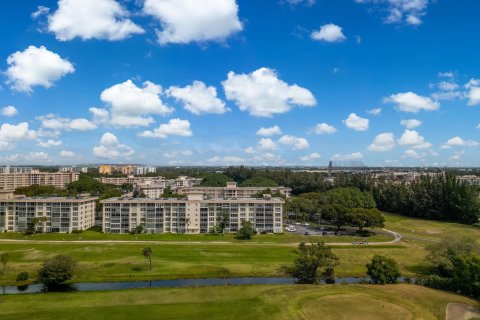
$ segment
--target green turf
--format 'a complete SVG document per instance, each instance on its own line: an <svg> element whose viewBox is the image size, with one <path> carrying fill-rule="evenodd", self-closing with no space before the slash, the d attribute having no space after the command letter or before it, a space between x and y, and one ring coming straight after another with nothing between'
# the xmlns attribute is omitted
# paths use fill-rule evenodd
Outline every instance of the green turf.
<svg viewBox="0 0 480 320"><path fill-rule="evenodd" d="M95 231L88 230L81 233L59 234L61 233L40 233L29 235L28 236L22 233L0 233L0 239L33 240L63 240L67 241L90 240L119 240L136 241L140 240L155 241L176 241L221 242L246 242L243 240L237 240L234 234L173 234L169 233L161 234L140 234L136 235L124 234L107 234ZM257 242L290 243L299 243L303 241L309 242L321 240L328 243L337 242L352 242L355 237L351 236L307 236L288 233L282 234L261 234L255 235L252 241ZM374 235L367 238L369 242L380 242L389 241L393 239L392 235L378 230Z"/></svg>
<svg viewBox="0 0 480 320"><path fill-rule="evenodd" d="M45 319L86 319L90 320L109 319L221 319L273 319L277 320L288 319L347 319L351 320L398 319L445 319L445 308L449 302L458 302L478 306L476 302L461 296L412 285L375 286L371 285L351 285L323 286L299 285L297 286L236 286L214 287L147 289L97 292L33 294L18 296L0 296L0 312L2 320Z"/></svg>

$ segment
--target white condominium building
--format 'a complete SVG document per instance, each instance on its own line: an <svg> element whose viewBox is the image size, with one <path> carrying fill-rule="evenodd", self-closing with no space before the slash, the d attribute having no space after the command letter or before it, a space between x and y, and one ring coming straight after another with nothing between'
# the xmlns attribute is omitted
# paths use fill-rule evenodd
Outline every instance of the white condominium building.
<svg viewBox="0 0 480 320"><path fill-rule="evenodd" d="M143 226L145 233L187 233L192 234L207 233L213 230L218 225L222 213L228 212L230 219L225 232L237 232L241 226L242 220L250 221L257 232L282 233L283 199L279 198L273 198L266 194L264 198L218 199L207 199L202 193L192 192L184 199L121 198L113 198L100 201L103 205L103 232L108 233L128 233L134 230L138 226Z"/></svg>
<svg viewBox="0 0 480 320"><path fill-rule="evenodd" d="M176 193L182 194L186 194L192 192L201 192L209 198L250 198L257 194L261 193L267 189L270 189L272 193L278 193L286 197L290 197L291 192L291 188L287 187L238 187L236 182L227 182L226 187L206 187L200 186L184 188L179 188Z"/></svg>
<svg viewBox="0 0 480 320"><path fill-rule="evenodd" d="M94 226L95 222L95 203L96 197L15 197L4 192L0 197L0 231L15 232L26 232L31 225L34 218L37 218L36 232L71 232L75 230L84 230Z"/></svg>
<svg viewBox="0 0 480 320"><path fill-rule="evenodd" d="M52 173L48 172L40 172L36 170L31 171L33 172L25 173L0 173L0 189L7 190L14 190L17 188L30 186L35 184L43 186L53 186L59 188L64 188L70 183L79 179L79 173L69 172L56 172Z"/></svg>

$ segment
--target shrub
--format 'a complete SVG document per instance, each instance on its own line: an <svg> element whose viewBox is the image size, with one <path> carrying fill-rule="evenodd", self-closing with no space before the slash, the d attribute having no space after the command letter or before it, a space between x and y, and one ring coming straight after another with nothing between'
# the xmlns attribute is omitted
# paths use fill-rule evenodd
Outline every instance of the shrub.
<svg viewBox="0 0 480 320"><path fill-rule="evenodd" d="M75 261L71 257L59 255L52 258L48 260L43 264L38 273L38 280L42 283L47 286L54 286L62 283L72 278L73 276L73 270L75 265Z"/></svg>
<svg viewBox="0 0 480 320"><path fill-rule="evenodd" d="M401 276L398 265L395 260L387 257L378 255L374 255L370 263L366 264L367 270L367 275L369 275L373 283L382 284L387 284L398 283L397 279Z"/></svg>
<svg viewBox="0 0 480 320"><path fill-rule="evenodd" d="M16 281L20 282L28 280L29 276L28 272L23 271L25 272L20 272L17 276Z"/></svg>

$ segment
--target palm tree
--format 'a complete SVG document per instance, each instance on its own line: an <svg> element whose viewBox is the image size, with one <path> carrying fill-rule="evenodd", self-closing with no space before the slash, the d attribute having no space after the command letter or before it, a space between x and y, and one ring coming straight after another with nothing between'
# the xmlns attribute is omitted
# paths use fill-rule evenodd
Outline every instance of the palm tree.
<svg viewBox="0 0 480 320"><path fill-rule="evenodd" d="M47 217L43 216L45 217L41 217L40 216L39 221L42 222L42 232L45 233L46 231L46 224L48 220Z"/></svg>
<svg viewBox="0 0 480 320"><path fill-rule="evenodd" d="M151 262L152 249L150 247L146 247L142 249L142 255L147 258L149 259L150 272L152 269L152 260Z"/></svg>

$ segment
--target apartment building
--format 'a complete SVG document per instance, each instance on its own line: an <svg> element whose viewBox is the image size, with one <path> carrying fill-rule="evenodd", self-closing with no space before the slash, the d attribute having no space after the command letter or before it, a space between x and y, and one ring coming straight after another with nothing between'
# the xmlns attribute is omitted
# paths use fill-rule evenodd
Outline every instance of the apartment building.
<svg viewBox="0 0 480 320"><path fill-rule="evenodd" d="M72 166L68 167L63 167L59 168L59 171L62 172L78 172L87 173L88 171L88 167L83 167Z"/></svg>
<svg viewBox="0 0 480 320"><path fill-rule="evenodd" d="M0 189L7 190L14 190L17 188L30 186L35 184L45 186L53 186L59 188L64 188L70 183L79 179L79 173L73 172L57 172L53 173L47 172L39 172L38 170L34 170L29 173L0 173Z"/></svg>
<svg viewBox="0 0 480 320"><path fill-rule="evenodd" d="M0 166L0 174L9 173L29 173L33 171L34 169L31 167L17 167L8 165L6 166Z"/></svg>
<svg viewBox="0 0 480 320"><path fill-rule="evenodd" d="M103 205L103 231L107 233L129 233L138 226L142 225L146 233L188 233L192 234L207 233L213 230L219 222L221 213L225 211L230 214L230 221L225 232L237 232L241 226L241 222L245 220L252 223L257 232L282 233L283 206L284 202L282 198L273 198L267 195L262 198L222 199L207 199L202 192L189 192L184 199L121 198L112 198L101 201Z"/></svg>
<svg viewBox="0 0 480 320"><path fill-rule="evenodd" d="M150 173L156 173L156 167L150 166L138 166L134 168L134 174L137 175L144 175Z"/></svg>
<svg viewBox="0 0 480 320"><path fill-rule="evenodd" d="M466 183L471 185L480 186L480 177L479 177L475 175L465 175L463 176L459 176L457 177L457 181L462 183Z"/></svg>
<svg viewBox="0 0 480 320"><path fill-rule="evenodd" d="M182 194L186 194L192 192L201 192L209 198L250 198L255 195L260 193L266 189L270 189L272 193L279 193L284 196L288 198L291 194L291 188L285 187L269 187L271 188L263 187L238 187L236 182L227 182L226 187L208 187L198 186L183 188L178 188L176 193Z"/></svg>
<svg viewBox="0 0 480 320"><path fill-rule="evenodd" d="M113 166L109 165L100 165L99 168L99 173L102 174L111 174L115 171L114 170Z"/></svg>
<svg viewBox="0 0 480 320"><path fill-rule="evenodd" d="M95 222L95 203L96 197L35 197L13 196L12 192L4 192L0 194L0 232L26 232L35 217L40 221L36 226L36 232L71 232L75 230L84 230L94 226Z"/></svg>

